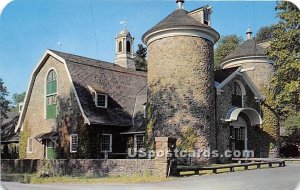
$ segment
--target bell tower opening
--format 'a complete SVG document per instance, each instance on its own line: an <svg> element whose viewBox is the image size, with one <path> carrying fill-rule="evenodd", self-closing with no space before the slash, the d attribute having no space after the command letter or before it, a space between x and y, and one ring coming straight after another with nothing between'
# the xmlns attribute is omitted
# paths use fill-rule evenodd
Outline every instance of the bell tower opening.
<svg viewBox="0 0 300 190"><path fill-rule="evenodd" d="M133 38L128 30L127 31L125 24L128 23L124 20L125 21L121 21L121 24L124 24L124 28L118 34L115 39L116 41L115 61L115 64L128 69L132 69L134 70L136 69L134 59L134 47L133 49L134 43L134 36Z"/></svg>
<svg viewBox="0 0 300 190"><path fill-rule="evenodd" d="M131 45L130 41L127 41L126 44L126 51L127 53L131 53Z"/></svg>
<svg viewBox="0 0 300 190"><path fill-rule="evenodd" d="M122 41L119 41L118 46L118 52L122 52Z"/></svg>

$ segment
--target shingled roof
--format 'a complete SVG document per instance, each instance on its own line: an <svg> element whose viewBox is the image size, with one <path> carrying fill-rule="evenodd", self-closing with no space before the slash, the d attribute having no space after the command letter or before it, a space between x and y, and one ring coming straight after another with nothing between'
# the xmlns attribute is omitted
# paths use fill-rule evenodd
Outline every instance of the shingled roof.
<svg viewBox="0 0 300 190"><path fill-rule="evenodd" d="M222 60L222 62L235 58L241 57L252 56L265 56L265 49L257 44L255 40L253 39L248 39L236 48Z"/></svg>
<svg viewBox="0 0 300 190"><path fill-rule="evenodd" d="M19 113L17 112L8 112L7 114L8 118L5 118L1 126L1 143L19 142L19 131L15 132L15 128L17 124L19 117Z"/></svg>
<svg viewBox="0 0 300 190"><path fill-rule="evenodd" d="M147 84L147 76L145 72L130 70L111 63L93 59L71 54L50 50L51 51L61 57L65 60L78 96L81 105L85 115L87 117L91 124L95 124L119 126L133 126L132 117L133 113L137 111L136 107L142 107L138 104L144 104L147 100L144 89ZM96 91L104 89L105 93L108 94L108 108L100 108L96 107L90 90L88 86L95 88ZM135 119L140 118L141 117L135 114ZM142 100L136 101L136 100L142 98ZM135 122L140 124L143 122Z"/></svg>
<svg viewBox="0 0 300 190"><path fill-rule="evenodd" d="M221 83L227 78L240 67L232 67L232 68L217 70L215 71L214 76L214 80L219 83Z"/></svg>
<svg viewBox="0 0 300 190"><path fill-rule="evenodd" d="M200 27L198 26L205 27L212 29L210 27L206 25L201 23L195 19L193 17L189 16L187 11L183 9L178 9L174 11L169 15L153 27L149 30L143 35L142 39L149 34L158 30L166 29L181 26L193 26Z"/></svg>

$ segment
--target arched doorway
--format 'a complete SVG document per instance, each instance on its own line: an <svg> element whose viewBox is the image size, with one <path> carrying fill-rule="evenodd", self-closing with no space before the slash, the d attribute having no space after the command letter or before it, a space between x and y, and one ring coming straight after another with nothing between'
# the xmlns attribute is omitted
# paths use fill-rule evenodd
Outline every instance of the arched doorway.
<svg viewBox="0 0 300 190"><path fill-rule="evenodd" d="M232 151L236 150L240 150L242 154L241 155L245 157L246 157L250 156L248 151L248 128L251 127L257 126L262 124L262 119L260 115L255 109L247 107L248 108L233 108L228 111L226 117L225 121L230 122L229 127L230 125L230 148Z"/></svg>
<svg viewBox="0 0 300 190"><path fill-rule="evenodd" d="M238 150L242 152L248 148L247 145L247 132L248 126L246 121L243 117L239 116L236 122L232 123L230 126L230 146L232 151Z"/></svg>

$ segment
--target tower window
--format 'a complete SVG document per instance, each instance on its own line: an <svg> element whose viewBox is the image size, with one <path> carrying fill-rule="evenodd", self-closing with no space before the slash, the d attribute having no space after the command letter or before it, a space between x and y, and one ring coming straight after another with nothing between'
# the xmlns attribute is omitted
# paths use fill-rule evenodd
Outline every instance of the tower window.
<svg viewBox="0 0 300 190"><path fill-rule="evenodd" d="M235 106L242 107L243 103L242 105L243 98L242 95L243 97L242 91L240 85L236 82L235 81L233 85L232 98L232 105Z"/></svg>
<svg viewBox="0 0 300 190"><path fill-rule="evenodd" d="M122 43L123 42L119 41L118 46L118 51L121 52L122 52Z"/></svg>
<svg viewBox="0 0 300 190"><path fill-rule="evenodd" d="M203 21L204 19L204 24L208 25L209 21L209 13L206 11L204 11L204 17Z"/></svg>
<svg viewBox="0 0 300 190"><path fill-rule="evenodd" d="M126 51L129 53L131 53L131 45L130 41L127 41L126 44Z"/></svg>
<svg viewBox="0 0 300 190"><path fill-rule="evenodd" d="M53 69L51 70L50 70L47 76L46 83L46 119L52 119L56 118L57 100L57 74L55 70Z"/></svg>

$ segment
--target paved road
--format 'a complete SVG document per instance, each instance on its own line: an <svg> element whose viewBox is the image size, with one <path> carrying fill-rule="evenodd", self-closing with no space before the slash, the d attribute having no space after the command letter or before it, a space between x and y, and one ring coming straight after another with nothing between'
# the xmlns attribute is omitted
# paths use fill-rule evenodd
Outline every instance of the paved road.
<svg viewBox="0 0 300 190"><path fill-rule="evenodd" d="M13 183L1 183L7 190L100 190L98 189L112 190L166 190L170 189L175 190L183 189L212 190L287 190L300 190L300 164L295 164L287 163L289 166L278 168L244 171L240 172L218 174L203 176L196 176L180 178L173 181L154 183L132 184L106 184L84 185L68 185L64 184L48 185L37 185Z"/></svg>

